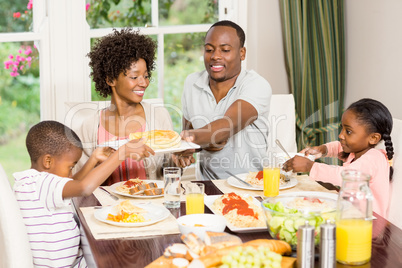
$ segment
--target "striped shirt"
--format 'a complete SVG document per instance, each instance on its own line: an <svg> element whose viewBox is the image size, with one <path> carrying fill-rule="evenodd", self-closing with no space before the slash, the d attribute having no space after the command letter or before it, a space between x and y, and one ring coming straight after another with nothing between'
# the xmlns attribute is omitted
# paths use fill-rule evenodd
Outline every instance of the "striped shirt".
<svg viewBox="0 0 402 268"><path fill-rule="evenodd" d="M71 267L74 263L74 267L87 267L84 259L80 247L80 231L74 219L70 199L63 200L62 193L65 184L72 179L68 178L64 178L45 172L39 172L33 168L25 171L14 173L15 182L14 187L14 193L20 207L25 225L26 225L35 267Z"/></svg>

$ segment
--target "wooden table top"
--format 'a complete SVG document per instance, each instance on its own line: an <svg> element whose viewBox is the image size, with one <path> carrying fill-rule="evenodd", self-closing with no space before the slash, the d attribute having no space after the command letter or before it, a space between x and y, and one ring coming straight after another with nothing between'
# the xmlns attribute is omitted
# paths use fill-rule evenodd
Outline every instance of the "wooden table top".
<svg viewBox="0 0 402 268"><path fill-rule="evenodd" d="M162 255L165 248L172 243L181 243L180 234L133 238L98 240L94 239L82 213L78 208L82 207L99 206L100 204L94 195L87 197L74 198L73 203L76 209L78 218L81 223L82 243L85 256L89 267L144 267ZM372 257L370 263L358 267L402 267L402 230L398 228L379 215L374 215L378 218L373 221ZM233 233L241 238L243 242L259 238L272 239L267 231L255 233ZM206 185L205 192L208 195L223 194L211 181L200 181ZM182 202L180 209L174 209L170 211L176 218L185 214L185 204ZM337 267L350 267L341 264L337 263ZM211 213L211 211L205 206L205 213ZM325 187L329 188L332 186L325 183ZM227 227L225 232L232 233ZM316 260L317 265L319 260Z"/></svg>

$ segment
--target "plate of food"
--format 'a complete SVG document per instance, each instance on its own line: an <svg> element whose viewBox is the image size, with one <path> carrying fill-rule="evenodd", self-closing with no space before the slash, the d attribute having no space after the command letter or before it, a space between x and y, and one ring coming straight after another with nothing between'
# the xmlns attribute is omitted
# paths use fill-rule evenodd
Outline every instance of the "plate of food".
<svg viewBox="0 0 402 268"><path fill-rule="evenodd" d="M170 215L170 212L162 205L147 203L136 203L130 200L126 200L121 202L114 206L107 206L100 209L96 209L94 213L95 218L100 221L109 224L117 226L126 227L137 227L149 225L156 223L165 219Z"/></svg>
<svg viewBox="0 0 402 268"><path fill-rule="evenodd" d="M156 198L164 196L164 188L163 181L153 180L129 179L131 180L116 183L110 186L110 191L117 194L128 197L137 198Z"/></svg>
<svg viewBox="0 0 402 268"><path fill-rule="evenodd" d="M204 197L204 203L214 214L223 215L226 219L228 228L233 232L241 233L258 232L266 231L267 229L261 205L259 201L250 195L246 194L241 195L233 192L222 195L210 195Z"/></svg>
<svg viewBox="0 0 402 268"><path fill-rule="evenodd" d="M120 140L110 140L98 145L100 147L110 147L117 150L121 146L125 144L134 139L144 139L146 145L152 148L155 152L155 154L166 153L178 152L190 149L198 149L201 147L194 143L185 141L181 139L180 135L176 132L172 130L154 130L150 131L130 133L129 138Z"/></svg>
<svg viewBox="0 0 402 268"><path fill-rule="evenodd" d="M232 176L230 176L227 180L228 184L234 187L241 188L239 189L254 190L258 190L262 191L263 189L263 171L257 171L259 172L254 172L244 173L236 175L239 178L247 182L252 185L254 187L250 187L240 182ZM298 184L298 182L297 178L293 177L289 177L281 172L280 177L280 185L279 189L282 190L294 187Z"/></svg>

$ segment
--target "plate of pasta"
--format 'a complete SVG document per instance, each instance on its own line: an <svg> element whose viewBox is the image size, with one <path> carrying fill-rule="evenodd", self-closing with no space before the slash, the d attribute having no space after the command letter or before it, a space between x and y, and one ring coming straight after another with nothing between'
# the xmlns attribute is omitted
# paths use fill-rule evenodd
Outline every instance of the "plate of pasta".
<svg viewBox="0 0 402 268"><path fill-rule="evenodd" d="M255 187L250 187L244 184L243 184L236 179L231 176L227 179L228 184L234 187L242 189L251 190L257 190L262 191L263 189L263 184L262 171L257 171L259 172L254 172L244 173L236 175L239 178L249 183ZM282 190L294 187L298 184L298 180L294 177L290 177L288 181L286 179L286 175L285 175L281 173L280 181L280 185L279 189Z"/></svg>
<svg viewBox="0 0 402 268"><path fill-rule="evenodd" d="M204 204L215 214L225 216L227 223L227 227L233 232L241 233L256 232L261 232L267 230L262 208L260 202L252 196L247 194L237 194L233 192L222 195L212 195L204 197Z"/></svg>
<svg viewBox="0 0 402 268"><path fill-rule="evenodd" d="M129 179L131 180L116 183L110 186L109 190L112 192L123 196L135 198L156 198L164 196L164 191L163 193L164 188L163 181L155 180L143 180L136 178L138 179Z"/></svg>
<svg viewBox="0 0 402 268"><path fill-rule="evenodd" d="M164 206L159 204L145 203L137 203L131 200L125 200L113 206L107 206L100 209L96 209L94 213L94 217L98 220L105 223L117 226L124 227L138 227L150 225L161 221L167 218L171 214Z"/></svg>

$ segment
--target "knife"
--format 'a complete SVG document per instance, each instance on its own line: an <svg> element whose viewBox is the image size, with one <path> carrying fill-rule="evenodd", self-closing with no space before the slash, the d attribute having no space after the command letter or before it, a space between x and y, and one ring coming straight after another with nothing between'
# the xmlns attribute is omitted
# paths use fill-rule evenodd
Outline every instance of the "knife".
<svg viewBox="0 0 402 268"><path fill-rule="evenodd" d="M119 201L119 198L108 191L108 190L101 186L99 186L99 189L103 190L105 192L113 199L117 201L118 199Z"/></svg>
<svg viewBox="0 0 402 268"><path fill-rule="evenodd" d="M256 187L245 181L241 179L235 175L228 171L224 171L228 174L231 175L231 176L239 181L245 185L249 187L256 188Z"/></svg>

